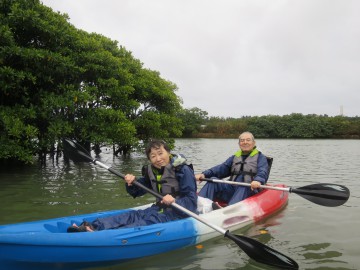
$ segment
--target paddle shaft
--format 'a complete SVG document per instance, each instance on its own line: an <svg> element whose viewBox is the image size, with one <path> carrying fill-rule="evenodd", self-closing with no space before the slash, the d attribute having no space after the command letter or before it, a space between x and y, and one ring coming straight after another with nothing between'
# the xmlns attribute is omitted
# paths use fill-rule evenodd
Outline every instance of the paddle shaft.
<svg viewBox="0 0 360 270"><path fill-rule="evenodd" d="M325 194L321 193L317 190L306 190L296 189L289 187L283 188L285 187L278 187L266 185L260 185L260 188L276 190L289 192L290 193L292 192L301 195L320 196L324 198L333 199L337 199L339 198L338 194L343 194L339 192L338 191L334 194L328 193L330 194ZM204 178L200 180L203 181L222 183L227 184L245 186L250 188L251 184L242 182L238 182L226 180ZM343 197L340 198L343 199Z"/></svg>
<svg viewBox="0 0 360 270"><path fill-rule="evenodd" d="M250 187L251 187L251 184L249 183L242 182L238 182L226 180L216 179L203 178L199 180L202 181L204 181L220 183L235 185ZM274 186L260 185L260 188L276 190L282 191L291 192L291 188L277 187Z"/></svg>

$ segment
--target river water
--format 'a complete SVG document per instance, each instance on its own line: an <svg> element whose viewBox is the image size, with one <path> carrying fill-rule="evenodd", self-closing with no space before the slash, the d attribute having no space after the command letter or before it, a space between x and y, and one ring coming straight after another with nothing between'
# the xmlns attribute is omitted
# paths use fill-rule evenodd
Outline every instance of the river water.
<svg viewBox="0 0 360 270"><path fill-rule="evenodd" d="M288 206L281 212L272 217L249 227L243 233L287 255L296 261L302 269L360 269L360 217L359 212L360 200L358 179L360 175L360 140L293 140L259 139L256 144L262 152L274 158L269 184L283 183L292 187L299 187L317 183L335 183L347 186L351 193L349 201L340 207L326 207L317 205L295 194L290 194ZM87 163L73 163L61 159L48 162L46 168L36 164L29 166L0 166L0 224L5 224L115 209L120 209L135 206L154 201L150 195L134 199L127 195L122 180L99 166ZM206 242L200 247L190 247L169 253L144 258L127 263L109 267L93 268L93 270L145 269L149 270L164 269L181 269L185 270L200 269L274 269L251 261L235 243L220 235L219 237ZM237 139L177 139L175 152L183 153L194 166L196 173L222 162L238 149ZM99 160L123 173L129 172L140 175L142 165L147 162L143 154L133 154L129 157L113 157L110 149L104 149Z"/></svg>

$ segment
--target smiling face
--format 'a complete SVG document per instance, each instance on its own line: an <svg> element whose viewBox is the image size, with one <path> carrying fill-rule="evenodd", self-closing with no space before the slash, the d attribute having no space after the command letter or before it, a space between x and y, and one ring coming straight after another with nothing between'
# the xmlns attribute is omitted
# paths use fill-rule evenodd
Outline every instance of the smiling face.
<svg viewBox="0 0 360 270"><path fill-rule="evenodd" d="M240 149L241 149L243 153L247 154L251 152L255 146L256 144L256 143L252 134L247 132L246 132L242 134L241 133L239 140Z"/></svg>
<svg viewBox="0 0 360 270"><path fill-rule="evenodd" d="M165 149L163 145L159 146L161 147L152 147L149 154L149 159L151 163L155 168L160 169L162 168L160 167L166 166L170 161L170 153Z"/></svg>

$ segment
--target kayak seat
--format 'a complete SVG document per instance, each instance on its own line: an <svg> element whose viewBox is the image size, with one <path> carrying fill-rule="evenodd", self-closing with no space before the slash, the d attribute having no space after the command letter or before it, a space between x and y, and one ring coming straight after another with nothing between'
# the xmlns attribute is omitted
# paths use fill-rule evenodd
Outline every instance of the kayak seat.
<svg viewBox="0 0 360 270"><path fill-rule="evenodd" d="M273 162L273 157L267 156L265 156L267 160L268 166L268 177L269 179L271 169ZM268 180L267 178L265 184L266 184Z"/></svg>

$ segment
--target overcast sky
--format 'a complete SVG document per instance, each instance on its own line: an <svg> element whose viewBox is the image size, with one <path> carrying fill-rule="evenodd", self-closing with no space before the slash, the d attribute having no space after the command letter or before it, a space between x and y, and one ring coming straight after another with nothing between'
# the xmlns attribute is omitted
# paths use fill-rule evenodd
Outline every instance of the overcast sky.
<svg viewBox="0 0 360 270"><path fill-rule="evenodd" d="M339 115L342 111L345 116L360 116L360 1L352 0L204 0L42 0L43 4L50 7L55 11L69 14L71 24L88 32L95 32L117 41L128 50L149 69L159 71L162 78L172 81L178 86L177 95L181 97L185 108L197 107L208 112L209 116L230 117L273 115L284 115L293 113Z"/></svg>

